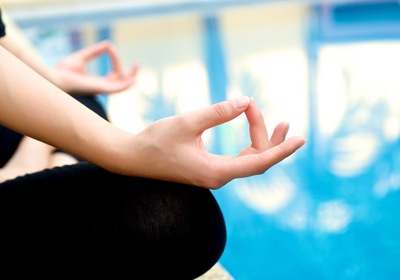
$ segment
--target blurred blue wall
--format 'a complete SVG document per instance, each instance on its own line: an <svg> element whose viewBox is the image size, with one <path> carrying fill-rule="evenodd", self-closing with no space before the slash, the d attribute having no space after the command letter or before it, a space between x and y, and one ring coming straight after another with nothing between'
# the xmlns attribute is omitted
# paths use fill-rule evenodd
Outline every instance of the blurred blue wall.
<svg viewBox="0 0 400 280"><path fill-rule="evenodd" d="M160 30L160 34L168 31L168 38L150 39L149 19L126 15L126 22L118 22L116 15L109 24L79 28L74 25L69 28L53 30L42 26L38 29L21 25L45 56L49 53L47 47L56 32L62 32L76 44L76 32L83 36L89 28L95 35L93 40L108 38L118 44L128 61L133 56L144 62L143 73L135 89L110 101L116 107L110 107L111 113L123 103L131 105L120 118L124 120L141 120L143 125L162 117L179 112L193 105L186 100L187 96L205 95L200 104L214 103L241 94L253 96L259 104L271 132L274 125L281 120L290 120L292 134L304 134L308 139L307 145L289 159L270 169L266 174L249 178L236 180L214 193L224 212L228 230L228 244L220 262L234 278L239 280L280 279L400 279L400 272L397 263L400 258L400 210L399 140L400 130L400 41L400 7L398 1L341 1L318 5L318 1L291 1L254 3L250 8L243 4L240 8L210 6L188 16L195 18L193 32L185 33L179 18L176 29ZM231 126L223 126L213 131L206 141L211 151L235 154L248 143L246 122L242 120ZM129 25L142 29L149 37L120 30ZM194 73L197 77L186 85L178 76L184 73ZM101 73L107 72L108 62L103 59L98 66ZM162 22L174 21L175 17L165 16ZM172 48L176 42L184 47L176 49ZM195 94L196 88L205 89Z"/></svg>

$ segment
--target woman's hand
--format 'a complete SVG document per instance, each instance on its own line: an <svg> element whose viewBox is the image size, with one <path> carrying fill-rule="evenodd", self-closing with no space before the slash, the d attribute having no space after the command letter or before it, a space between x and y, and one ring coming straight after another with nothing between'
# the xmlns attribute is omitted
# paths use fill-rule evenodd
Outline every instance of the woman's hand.
<svg viewBox="0 0 400 280"><path fill-rule="evenodd" d="M288 123L283 122L277 125L270 139L263 118L253 99L242 97L212 105L203 109L170 117L157 121L135 136L138 141L134 150L139 161L133 163L129 174L190 184L212 189L217 189L234 179L263 173L271 167L292 154L305 143L305 138L298 136L285 140L289 127ZM206 130L229 121L237 117L244 111L250 126L251 145L243 149L237 157L211 154L206 149L201 137Z"/></svg>
<svg viewBox="0 0 400 280"><path fill-rule="evenodd" d="M73 53L61 60L56 66L53 71L53 79L56 85L64 91L73 94L87 94L94 95L104 93L114 93L119 92L128 88L134 84L135 79L138 69L138 64L133 64L130 69L126 71L122 68L120 59L113 45L107 41L103 41L88 47L84 48ZM103 54L108 54L111 62L111 71L104 76L88 75L87 70L88 64Z"/></svg>
<svg viewBox="0 0 400 280"><path fill-rule="evenodd" d="M0 109L0 123L9 128L77 156L111 171L119 174L152 178L190 184L212 189L217 189L234 179L263 173L271 167L291 155L305 143L305 138L299 136L285 139L288 131L288 123L280 123L269 138L263 118L254 101L247 97L243 97L214 104L199 110L168 117L155 122L136 135L119 128L101 117L55 86L2 47L0 47ZM206 130L230 121L242 114L245 113L250 127L251 145L243 149L236 157L212 154L207 151L201 137ZM15 78L15 73L24 78L24 82L19 82Z"/></svg>

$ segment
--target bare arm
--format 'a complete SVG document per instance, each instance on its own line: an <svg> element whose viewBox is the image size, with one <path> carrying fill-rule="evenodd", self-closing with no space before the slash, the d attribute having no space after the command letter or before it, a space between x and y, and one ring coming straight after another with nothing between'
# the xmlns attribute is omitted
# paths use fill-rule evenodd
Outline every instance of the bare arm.
<svg viewBox="0 0 400 280"><path fill-rule="evenodd" d="M78 94L95 95L103 93L115 93L126 89L133 85L139 67L138 63L133 63L129 69L124 69L119 55L113 44L107 41L99 42L74 52L60 60L58 64L54 67L49 67L38 54L32 45L11 19L5 16L4 21L7 27L7 35L0 39L0 45L13 54L35 71L64 91L71 94ZM94 75L87 72L87 68L90 62L99 58L102 54L107 54L110 59L112 68L106 76Z"/></svg>
<svg viewBox="0 0 400 280"><path fill-rule="evenodd" d="M28 67L0 46L0 122L4 125L44 142L67 151L113 172L126 175L146 177L191 184L208 188L219 188L235 178L246 177L263 173L271 167L291 155L305 143L304 137L293 137L285 140L289 127L287 123L279 123L269 139L263 118L254 101L247 97L221 102L196 111L190 112L159 120L136 135L124 131L106 121L88 109L70 96L53 85ZM245 148L237 157L210 154L206 149L201 137L206 130L234 119L245 112L250 125L251 146Z"/></svg>
<svg viewBox="0 0 400 280"><path fill-rule="evenodd" d="M2 9L2 18L7 28L7 35L1 38L0 39L0 45L2 46L17 57L22 61L41 75L50 81L54 83L53 78L51 75L50 69L44 62L40 56L39 56L34 47L24 35L21 31L7 15Z"/></svg>
<svg viewBox="0 0 400 280"><path fill-rule="evenodd" d="M90 157L91 161L101 164L103 155L96 151L109 151L111 147L103 147L103 145L115 145L115 141L122 142L117 138L129 135L101 118L55 86L27 66L6 50L0 46L0 123L10 128L59 148L69 151L85 159Z"/></svg>

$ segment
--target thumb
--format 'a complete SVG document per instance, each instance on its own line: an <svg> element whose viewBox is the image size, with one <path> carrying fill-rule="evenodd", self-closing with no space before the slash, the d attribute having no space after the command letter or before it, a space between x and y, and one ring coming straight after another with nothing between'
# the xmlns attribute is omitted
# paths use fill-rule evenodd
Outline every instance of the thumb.
<svg viewBox="0 0 400 280"><path fill-rule="evenodd" d="M194 126L196 130L203 131L229 121L235 118L245 111L248 107L250 103L250 98L246 96L242 96L237 98L217 103L200 110L192 112L188 115L193 121Z"/></svg>

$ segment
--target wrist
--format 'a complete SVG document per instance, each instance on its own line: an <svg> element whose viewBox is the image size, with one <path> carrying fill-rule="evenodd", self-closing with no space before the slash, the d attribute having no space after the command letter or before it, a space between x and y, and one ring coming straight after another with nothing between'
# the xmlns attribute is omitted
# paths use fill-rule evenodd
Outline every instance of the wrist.
<svg viewBox="0 0 400 280"><path fill-rule="evenodd" d="M123 175L131 175L132 171L129 169L134 159L133 155L136 145L134 144L136 137L135 135L131 133L118 128L115 128L113 132L107 134L108 140L102 142L103 146L101 150L105 151L103 155L99 160L101 160L97 164L111 172Z"/></svg>

